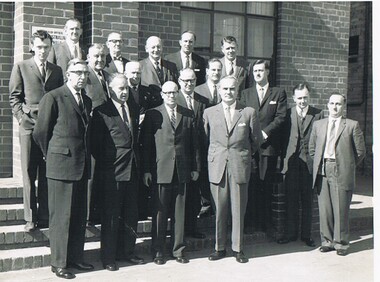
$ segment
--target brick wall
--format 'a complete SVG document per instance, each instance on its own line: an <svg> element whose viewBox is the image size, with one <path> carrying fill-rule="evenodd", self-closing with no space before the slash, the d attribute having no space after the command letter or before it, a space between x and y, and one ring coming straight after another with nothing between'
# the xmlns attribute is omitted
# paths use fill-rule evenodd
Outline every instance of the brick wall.
<svg viewBox="0 0 380 282"><path fill-rule="evenodd" d="M372 2L351 2L351 15L350 36L358 36L358 52L357 56L352 56L349 61L348 70L348 89L347 96L348 100L347 117L358 120L365 136L367 152L367 156L363 164L359 167L360 173L367 175L372 175L373 157L372 147L373 143L373 119L372 108L373 104L372 81L372 32L371 25L367 26L365 25L372 22Z"/></svg>
<svg viewBox="0 0 380 282"><path fill-rule="evenodd" d="M181 33L180 10L180 2L140 2L140 8L139 19L138 46L139 58L142 59L147 57L145 50L145 43L147 38L154 35L160 37L163 43L163 55L168 54L179 50L179 45L178 41Z"/></svg>
<svg viewBox="0 0 380 282"><path fill-rule="evenodd" d="M12 59L13 53L13 43L14 39L13 26L14 3L8 3L0 2L0 39L2 47L0 50L1 63L0 64L0 138L0 177L10 177L12 173L12 116L9 101L9 92L8 87L10 74L13 63Z"/></svg>

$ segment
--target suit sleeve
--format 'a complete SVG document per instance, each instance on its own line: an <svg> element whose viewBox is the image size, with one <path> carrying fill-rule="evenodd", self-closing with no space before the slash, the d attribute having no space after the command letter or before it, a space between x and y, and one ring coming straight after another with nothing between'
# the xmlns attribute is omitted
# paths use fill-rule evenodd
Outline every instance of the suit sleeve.
<svg viewBox="0 0 380 282"><path fill-rule="evenodd" d="M13 68L11 74L9 84L9 90L10 94L9 99L13 114L20 124L23 113L22 106L22 105L25 101L24 85L19 64L15 64Z"/></svg>
<svg viewBox="0 0 380 282"><path fill-rule="evenodd" d="M152 173L152 169L151 164L154 157L156 157L152 155L155 153L155 144L154 137L152 120L152 116L153 112L148 110L145 115L144 122L143 120L141 131L142 156L142 160L143 172L146 173Z"/></svg>
<svg viewBox="0 0 380 282"><path fill-rule="evenodd" d="M366 152L365 143L363 134L362 130L361 130L358 122L356 120L353 130L353 137L354 147L356 152L357 161L356 165L360 164L363 160L365 156Z"/></svg>
<svg viewBox="0 0 380 282"><path fill-rule="evenodd" d="M44 156L46 157L48 149L49 142L52 136L54 127L56 123L58 116L58 107L56 102L52 95L48 93L43 96L40 102L40 107L45 110L39 112L38 118L35 127L33 131L33 137L35 141L42 151Z"/></svg>
<svg viewBox="0 0 380 282"><path fill-rule="evenodd" d="M201 162L200 147L199 128L196 122L196 119L193 119L192 124L192 144L193 158L192 171L196 171L200 172L201 170Z"/></svg>
<svg viewBox="0 0 380 282"><path fill-rule="evenodd" d="M315 154L316 140L317 137L316 132L316 126L313 122L312 129L309 141L309 154L312 159L314 159Z"/></svg>
<svg viewBox="0 0 380 282"><path fill-rule="evenodd" d="M251 141L252 155L256 153L256 152L262 143L263 142L260 124L257 114L257 112L253 109L251 118L250 122L251 134L250 139L251 137Z"/></svg>
<svg viewBox="0 0 380 282"><path fill-rule="evenodd" d="M281 130L281 128L284 123L286 119L287 107L287 96L285 90L281 89L280 91L279 89L279 98L277 102L277 107L275 115L273 120L266 127L262 129L268 136L269 139L272 134L273 134Z"/></svg>

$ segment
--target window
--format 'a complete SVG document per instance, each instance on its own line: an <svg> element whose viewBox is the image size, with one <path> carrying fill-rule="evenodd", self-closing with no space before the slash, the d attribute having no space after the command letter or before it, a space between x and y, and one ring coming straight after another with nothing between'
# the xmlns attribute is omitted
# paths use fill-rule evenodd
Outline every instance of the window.
<svg viewBox="0 0 380 282"><path fill-rule="evenodd" d="M221 41L224 36L231 35L237 39L238 45L237 55L249 61L260 59L272 60L274 58L275 30L276 8L275 2L181 2L181 30L193 30L197 37L195 47L195 51L207 58L216 56L221 57Z"/></svg>

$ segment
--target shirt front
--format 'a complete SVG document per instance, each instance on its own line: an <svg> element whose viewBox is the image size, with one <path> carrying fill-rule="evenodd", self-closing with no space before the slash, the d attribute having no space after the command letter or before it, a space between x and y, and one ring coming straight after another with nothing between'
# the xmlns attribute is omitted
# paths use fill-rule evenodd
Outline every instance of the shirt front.
<svg viewBox="0 0 380 282"><path fill-rule="evenodd" d="M72 54L73 58L76 50L77 56L77 58L82 59L81 56L80 48L79 46L79 42L75 43L71 42L73 41L66 40L66 42L70 50L71 56Z"/></svg>
<svg viewBox="0 0 380 282"><path fill-rule="evenodd" d="M117 57L113 56L112 59L119 74L120 73L124 73L124 68L123 61L121 55Z"/></svg>
<svg viewBox="0 0 380 282"><path fill-rule="evenodd" d="M228 107L229 107L230 116L231 118L231 123L232 121L234 116L236 105L237 104L236 101L232 104L231 105L227 105L226 103L222 101L221 103L222 103L223 108L225 116L227 115Z"/></svg>
<svg viewBox="0 0 380 282"><path fill-rule="evenodd" d="M33 58L42 76L42 65L43 63L45 70L45 74L46 72L46 62L44 63L40 61L42 60L39 60L37 56L34 56Z"/></svg>
<svg viewBox="0 0 380 282"><path fill-rule="evenodd" d="M306 115L308 111L309 107L310 106L306 106L302 111L299 107L296 106L296 110L299 117L305 118Z"/></svg>
<svg viewBox="0 0 380 282"><path fill-rule="evenodd" d="M226 58L225 58L226 74L229 74L231 69L231 64L232 62L233 74L235 74L236 64L236 59L237 61L236 57L233 61L231 61Z"/></svg>
<svg viewBox="0 0 380 282"><path fill-rule="evenodd" d="M217 84L212 83L209 79L207 82L207 85L210 91L212 99L213 98L215 97L213 97L214 91L214 86L216 90L216 92L218 92L217 89Z"/></svg>
<svg viewBox="0 0 380 282"><path fill-rule="evenodd" d="M186 66L187 55L189 58L189 66L187 67L192 68L192 53L191 53L188 55L181 51L180 50L182 65L184 69Z"/></svg>
<svg viewBox="0 0 380 282"><path fill-rule="evenodd" d="M194 93L188 94L185 93L181 91L183 95L185 98L187 104L189 107L189 98L191 103L191 108L194 109Z"/></svg>
<svg viewBox="0 0 380 282"><path fill-rule="evenodd" d="M265 97L265 93L267 92L269 87L269 83L268 83L262 87L257 83L256 84L256 88L258 95L260 92L261 87L263 90L263 95L262 99L263 98Z"/></svg>
<svg viewBox="0 0 380 282"><path fill-rule="evenodd" d="M161 64L161 59L160 59L157 61L154 60L150 57L148 57L152 64L153 64L154 68L158 67L157 66L156 62L157 63L158 61L158 66L161 70L162 69Z"/></svg>
<svg viewBox="0 0 380 282"><path fill-rule="evenodd" d="M128 122L129 127L131 127L131 125L130 121L131 121L129 108L127 104L128 103L124 103L122 104L118 102L113 99L111 99L117 110L120 116L124 122ZM125 121L123 115L122 110L122 106L123 104L126 111L128 119L128 121Z"/></svg>
<svg viewBox="0 0 380 282"><path fill-rule="evenodd" d="M330 138L331 132L332 120L335 120L335 126L334 131L335 135L334 144L335 144L337 133L342 117L341 116L338 118L334 118L330 117L327 119L329 119L327 131L326 142L324 153L324 158L330 158L335 159L335 150L333 150L333 154L332 155L328 155L328 141Z"/></svg>
<svg viewBox="0 0 380 282"><path fill-rule="evenodd" d="M74 97L74 98L76 101L79 106L79 97L75 94L77 93L81 93L81 89L80 91L76 91L71 85L67 83L66 85L67 85L70 91Z"/></svg>

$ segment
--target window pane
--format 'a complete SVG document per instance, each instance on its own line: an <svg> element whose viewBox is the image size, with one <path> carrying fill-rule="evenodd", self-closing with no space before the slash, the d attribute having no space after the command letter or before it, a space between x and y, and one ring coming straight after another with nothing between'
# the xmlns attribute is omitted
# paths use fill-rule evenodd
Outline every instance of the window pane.
<svg viewBox="0 0 380 282"><path fill-rule="evenodd" d="M206 13L199 12L195 12L181 11L181 30L183 31L187 30L191 30L195 32L196 36L195 50L200 51L206 51L210 52L210 35L211 31L210 22L210 14Z"/></svg>
<svg viewBox="0 0 380 282"><path fill-rule="evenodd" d="M238 42L238 46L237 55L244 55L243 51L244 49L244 20L243 16L236 16L228 14L215 14L214 21L214 36L213 34L214 41L213 48L214 52L220 52L221 41L223 37L228 36L234 36Z"/></svg>
<svg viewBox="0 0 380 282"><path fill-rule="evenodd" d="M181 6L191 7L196 8L211 9L211 3L209 2L181 2Z"/></svg>
<svg viewBox="0 0 380 282"><path fill-rule="evenodd" d="M236 12L243 13L244 11L244 3L240 2L215 2L214 9L217 10L225 11L230 12Z"/></svg>
<svg viewBox="0 0 380 282"><path fill-rule="evenodd" d="M254 14L270 16L274 16L274 3L268 2L248 2L247 5L247 10L248 14Z"/></svg>
<svg viewBox="0 0 380 282"><path fill-rule="evenodd" d="M248 21L248 57L270 58L272 57L273 49L273 34L274 24L272 20L250 19Z"/></svg>

